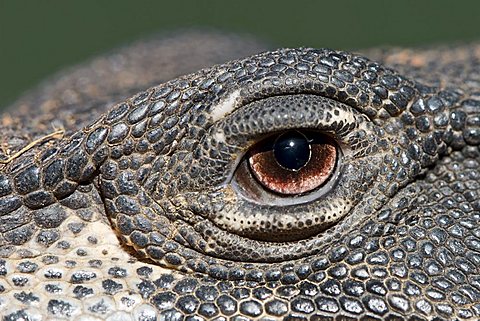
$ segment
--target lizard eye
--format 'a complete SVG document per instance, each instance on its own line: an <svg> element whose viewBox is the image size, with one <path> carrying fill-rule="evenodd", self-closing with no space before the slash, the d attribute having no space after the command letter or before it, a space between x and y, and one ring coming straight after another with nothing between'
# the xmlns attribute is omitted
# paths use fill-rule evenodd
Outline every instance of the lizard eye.
<svg viewBox="0 0 480 321"><path fill-rule="evenodd" d="M363 193L377 175L374 169L380 167L383 156L375 157L376 148L381 145L376 127L367 117L348 105L328 98L314 95L285 95L256 100L221 117L216 113L212 116L213 124L205 131L190 131L194 135L202 134L200 141L196 136L194 144L185 139L167 162L163 160L154 165L156 172L143 184L153 191L151 206L165 217L165 222L155 225L162 236L151 240L152 246L146 249L145 255L159 262L181 262L167 259L170 246L163 246L163 239L175 231L181 233L176 242L185 246L185 256L192 258L192 269L200 271L202 267L197 262L191 251L224 260L256 262L277 262L304 257L317 251L322 241L343 226L340 222L362 198ZM164 186L158 183L159 178L168 179L176 175L183 185ZM131 216L121 215L120 227L129 232ZM139 248L144 248L145 240L130 238L130 242ZM151 216L157 218L146 210L142 214L142 220ZM220 105L218 112L225 112L226 106ZM171 211L163 210L172 206L176 208ZM193 148L193 153L184 151ZM163 189L155 190L156 185Z"/></svg>
<svg viewBox="0 0 480 321"><path fill-rule="evenodd" d="M309 192L324 184L331 177L334 170L337 158L337 149L333 140L325 135L311 131L288 131L261 141L252 148L247 155L249 168L257 182L270 191L285 196L301 194Z"/></svg>

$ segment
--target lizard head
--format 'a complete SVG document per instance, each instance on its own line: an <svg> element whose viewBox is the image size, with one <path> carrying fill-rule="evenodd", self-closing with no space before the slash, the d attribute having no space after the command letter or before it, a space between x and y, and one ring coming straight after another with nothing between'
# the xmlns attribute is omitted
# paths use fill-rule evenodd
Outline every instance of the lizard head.
<svg viewBox="0 0 480 321"><path fill-rule="evenodd" d="M91 144L93 158L106 153L99 146L108 146L110 157L99 165L100 188L105 199L107 212L121 239L139 255L166 266L229 277L233 270L269 265L273 270L297 260L308 266L319 253L331 255L339 251L349 252L345 245L368 232L380 240L401 226L408 228L417 215L411 212L418 200L412 196L401 212L389 213L395 194L437 161L451 143L462 145L464 137L449 127L449 103L454 105L456 96L450 101L442 100L442 94L411 81L391 70L360 56L328 50L302 49L284 49L257 55L210 68L145 91L118 105L89 130L86 142ZM435 111L435 122L430 124L428 114L415 118L418 108L430 102L440 104ZM280 147L293 142L301 147L289 153ZM406 192L413 195L418 192L417 187Z"/></svg>
<svg viewBox="0 0 480 321"><path fill-rule="evenodd" d="M59 143L23 151L3 168L0 175L1 271L14 286L0 280L0 293L5 286L16 301L8 309L9 317L25 317L25 306L31 302L52 315L67 317L111 309L113 317L123 317L127 309L138 319L160 316L173 319L189 315L209 317L248 316L342 318L402 319L408 316L456 315L466 319L478 315L479 282L478 147L480 140L478 101L461 88L430 86L410 76L358 55L325 49L298 48L270 51L208 68L152 87L116 104L88 126L68 134ZM33 282L43 298L25 293L20 286ZM87 98L102 87L85 88Z"/></svg>

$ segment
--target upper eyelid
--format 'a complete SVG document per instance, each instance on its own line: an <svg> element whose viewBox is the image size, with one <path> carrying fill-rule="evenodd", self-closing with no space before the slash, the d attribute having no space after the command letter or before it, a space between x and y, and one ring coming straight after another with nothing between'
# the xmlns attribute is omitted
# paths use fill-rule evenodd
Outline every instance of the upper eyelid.
<svg viewBox="0 0 480 321"><path fill-rule="evenodd" d="M288 130L301 129L318 131L328 135L335 139L344 150L348 150L348 144L346 140L342 140L339 132L331 128L329 124L318 122L313 125L306 125L302 123L294 121L275 130L268 128L254 128L250 127L248 132L242 133L230 133L225 130L231 124L237 126L244 123L247 118L245 115L249 115L249 107L256 103L260 103L264 100L260 100L253 103L240 107L230 114L210 127L210 133L208 136L219 142L223 143L230 146L237 146L242 150L237 155L237 159L236 164L240 163L238 159L243 157L248 150L258 142L278 133ZM373 124L369 117L352 107L345 105L351 110L344 111L343 115L333 115L329 118L334 122L341 122L355 124L359 118L363 118L367 123ZM282 96L274 96L266 99L276 98ZM331 100L321 96L315 96L325 99ZM302 96L314 96L316 95L299 95ZM229 143L233 140L234 144Z"/></svg>
<svg viewBox="0 0 480 321"><path fill-rule="evenodd" d="M350 159L351 155L349 142L343 139L345 134L358 130L358 126L376 126L362 112L353 107L326 97L309 94L295 94L293 95L273 96L239 107L221 119L212 124L200 140L194 152L195 156L201 164L199 169L201 174L212 178L208 180L208 188L213 191L227 187L231 183L235 173L235 169L239 166L246 152L266 134L292 129L297 129L301 128L318 130L324 133L331 134L337 143L346 159ZM266 121L267 117L272 117L283 112L288 115L299 114L282 104L282 102L290 100L295 102L302 101L307 102L311 105L295 105L297 109L302 108L304 117L300 119L290 116L288 120L283 119L276 121ZM229 129L228 126L237 126L242 123L245 128L237 130L233 127ZM217 168L215 175L211 175L207 168ZM257 111L258 115L253 115L253 111ZM338 127L342 132L334 131ZM370 127L366 132L372 132ZM206 182L202 186L207 187ZM264 108L270 108L270 111Z"/></svg>
<svg viewBox="0 0 480 321"><path fill-rule="evenodd" d="M227 132L229 126L235 127L239 124L245 124L255 108L260 109L256 105L276 99L294 98L301 97L306 97L306 99L318 99L331 104L342 105L349 110L341 114L322 117L327 119L328 123L333 119L333 123L339 121L343 121L346 123L355 123L357 115L363 115L367 118L368 117L354 108L340 102L321 96L306 94L298 94L296 95L274 96L253 102L238 108L230 114L226 116L210 127L212 137L231 136L238 139L238 136L247 137L256 137L259 135L267 135L273 132L283 130L300 128L313 129L326 129L330 124L321 123L321 117L313 117L315 119L307 119L299 126L299 120L292 119L296 115L289 110L286 114L291 118L282 120L278 130L272 130L269 128L250 127L248 132L237 134Z"/></svg>

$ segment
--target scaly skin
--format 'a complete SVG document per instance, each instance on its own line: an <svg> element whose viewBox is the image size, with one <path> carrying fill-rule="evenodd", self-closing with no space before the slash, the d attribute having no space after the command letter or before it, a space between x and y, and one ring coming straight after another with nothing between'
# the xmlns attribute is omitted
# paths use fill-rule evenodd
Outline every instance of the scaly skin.
<svg viewBox="0 0 480 321"><path fill-rule="evenodd" d="M290 320L478 320L480 316L480 66L480 45L424 50L368 51L370 60L359 55L323 49L282 49L249 56L266 48L256 42L214 34L188 33L175 37L138 43L62 74L19 100L2 117L2 160L0 176L0 309L4 320L100 319L117 320L281 319ZM318 130L335 139L341 151L332 181L301 197L282 198L272 194L253 201L242 188L245 181L259 185L240 169L245 152L267 134L293 128Z"/></svg>

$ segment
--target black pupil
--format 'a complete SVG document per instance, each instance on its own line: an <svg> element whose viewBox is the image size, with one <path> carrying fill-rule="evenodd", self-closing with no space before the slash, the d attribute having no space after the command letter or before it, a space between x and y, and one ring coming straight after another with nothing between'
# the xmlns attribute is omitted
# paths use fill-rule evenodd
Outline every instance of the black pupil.
<svg viewBox="0 0 480 321"><path fill-rule="evenodd" d="M279 165L288 170L295 171L299 170L307 164L310 158L310 144L306 137L302 134L296 131L292 131L280 135L276 140L273 146L273 151L275 159Z"/></svg>

